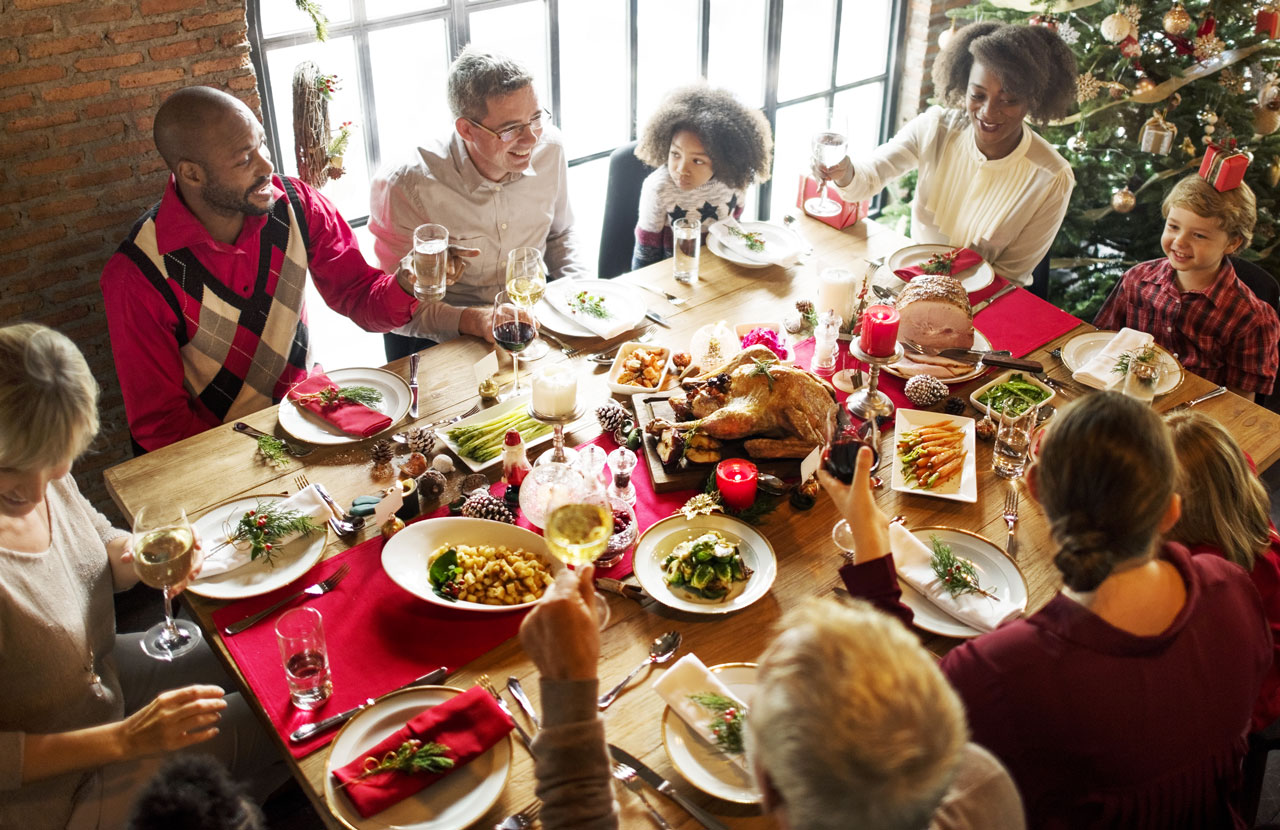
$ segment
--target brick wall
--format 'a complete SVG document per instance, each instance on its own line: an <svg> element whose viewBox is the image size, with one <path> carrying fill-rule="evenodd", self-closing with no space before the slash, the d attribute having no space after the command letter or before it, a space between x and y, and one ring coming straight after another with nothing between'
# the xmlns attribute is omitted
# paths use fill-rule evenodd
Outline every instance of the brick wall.
<svg viewBox="0 0 1280 830"><path fill-rule="evenodd" d="M72 0L0 0L0 324L23 320L43 323L64 332L80 346L102 387L102 432L96 448L76 465L77 482L97 505L109 509L101 471L131 455L126 423L107 336L98 281L103 264L139 215L160 197L168 174L152 143L152 121L159 105L173 90L199 83L231 91L257 111L256 79L249 60L244 0L135 0L109 3Z"/></svg>
<svg viewBox="0 0 1280 830"><path fill-rule="evenodd" d="M932 63L939 50L938 36L950 26L950 19L944 15L947 10L970 5L970 0L908 0L907 16L903 49L903 71L899 84L898 110L896 114L896 124L901 125L925 109L934 93L931 78Z"/></svg>

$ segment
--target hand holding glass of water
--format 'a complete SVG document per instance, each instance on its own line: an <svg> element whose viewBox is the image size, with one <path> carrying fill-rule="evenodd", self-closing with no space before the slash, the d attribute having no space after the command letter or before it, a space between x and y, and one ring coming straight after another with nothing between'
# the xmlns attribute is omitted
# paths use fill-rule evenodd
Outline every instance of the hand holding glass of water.
<svg viewBox="0 0 1280 830"><path fill-rule="evenodd" d="M415 229L413 237L412 260L415 279L414 290L415 297L421 302L439 302L444 299L447 286L449 251L449 232L444 226L436 224L422 224Z"/></svg>
<svg viewBox="0 0 1280 830"><path fill-rule="evenodd" d="M172 611L172 599L188 581L194 564L195 536L184 510L176 521L161 521L148 515L148 508L141 508L135 518L132 539L133 564L139 578L146 586L163 590L165 620L150 628L143 636L140 645L146 654L158 660L170 661L193 650L201 641L200 630L193 624L184 620L175 620Z"/></svg>
<svg viewBox="0 0 1280 830"><path fill-rule="evenodd" d="M844 159L847 153L847 119L832 109L827 109L821 127L812 137L812 152L815 165L825 168L835 167ZM837 202L828 198L827 191L828 180L824 176L819 183L819 195L806 201L803 206L806 212L814 216L833 216L839 213L841 208Z"/></svg>

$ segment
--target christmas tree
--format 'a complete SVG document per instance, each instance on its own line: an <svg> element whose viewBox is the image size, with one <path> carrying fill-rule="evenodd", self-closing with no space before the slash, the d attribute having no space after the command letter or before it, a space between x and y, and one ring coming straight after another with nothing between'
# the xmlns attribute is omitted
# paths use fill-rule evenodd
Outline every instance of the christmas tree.
<svg viewBox="0 0 1280 830"><path fill-rule="evenodd" d="M1241 255L1256 261L1274 275L1280 272L1280 229L1277 225L1280 172L1280 71L1280 16L1276 6L1228 0L1118 2L1114 0L982 0L950 12L955 25L984 18L1053 28L1074 51L1081 73L1077 80L1078 113L1037 129L1072 164L1077 182L1068 211L1052 250L1051 301L1086 320L1091 319L1116 281L1132 264L1162 256L1159 241L1163 224L1160 203L1170 187L1181 177L1197 171L1211 142L1253 156L1243 179L1257 195L1258 221L1252 246Z"/></svg>

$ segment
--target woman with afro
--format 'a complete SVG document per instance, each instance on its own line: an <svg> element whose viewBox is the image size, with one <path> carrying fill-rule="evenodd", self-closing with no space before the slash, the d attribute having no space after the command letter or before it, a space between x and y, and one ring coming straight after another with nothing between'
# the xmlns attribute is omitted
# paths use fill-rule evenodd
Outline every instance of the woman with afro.
<svg viewBox="0 0 1280 830"><path fill-rule="evenodd" d="M672 222L682 217L700 217L704 230L715 221L742 214L744 193L753 182L768 180L773 138L764 113L741 104L729 91L700 84L672 90L645 126L634 153L641 161L656 168L644 181L641 193L632 270L673 256Z"/></svg>
<svg viewBox="0 0 1280 830"><path fill-rule="evenodd" d="M961 27L933 63L933 83L943 106L934 106L907 124L894 138L860 162L845 160L831 168L814 165L814 173L834 181L848 201L867 199L907 171L919 169L919 182L912 209L912 236L915 242L967 246L980 254L1003 276L1026 286L1031 281L1033 269L1047 253L1063 219L1075 181L1070 167L1051 145L1024 123L1027 116L1040 123L1065 115L1075 100L1076 62L1070 50L1057 34L1041 26L1014 25L987 21Z"/></svg>

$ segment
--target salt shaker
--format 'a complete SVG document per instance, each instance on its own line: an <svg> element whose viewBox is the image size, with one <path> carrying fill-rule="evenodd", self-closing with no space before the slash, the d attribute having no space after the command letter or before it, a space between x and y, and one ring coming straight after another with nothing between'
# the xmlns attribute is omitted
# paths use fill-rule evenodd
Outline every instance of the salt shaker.
<svg viewBox="0 0 1280 830"><path fill-rule="evenodd" d="M813 355L810 368L813 372L821 374L829 374L835 369L839 330L842 323L842 317L833 311L829 310L820 315L819 322L814 335L815 341Z"/></svg>
<svg viewBox="0 0 1280 830"><path fill-rule="evenodd" d="M595 444L589 444L578 449L577 467L588 483L595 482L603 489L605 484L605 470L607 459L605 451Z"/></svg>
<svg viewBox="0 0 1280 830"><path fill-rule="evenodd" d="M609 489L610 496L634 505L637 498L635 487L631 482L631 474L637 463L637 458L634 452L625 447L619 447L608 454L608 464L613 474L612 483Z"/></svg>

